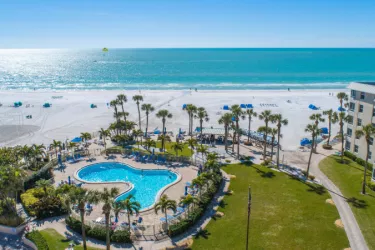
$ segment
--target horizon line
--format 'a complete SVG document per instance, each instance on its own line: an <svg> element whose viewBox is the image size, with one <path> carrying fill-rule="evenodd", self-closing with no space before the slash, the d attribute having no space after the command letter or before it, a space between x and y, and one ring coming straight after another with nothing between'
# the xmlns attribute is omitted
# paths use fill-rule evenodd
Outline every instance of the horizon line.
<svg viewBox="0 0 375 250"><path fill-rule="evenodd" d="M0 48L0 50L31 50L36 49L34 50L42 49L59 50L57 49L63 50L74 49L72 50L78 49L76 50L83 49L101 49L105 48L112 49L375 49L375 47L107 47L103 46L105 47L87 47L69 48L71 47L63 48L64 47L58 48L60 47L52 48L41 48L43 47L37 48Z"/></svg>

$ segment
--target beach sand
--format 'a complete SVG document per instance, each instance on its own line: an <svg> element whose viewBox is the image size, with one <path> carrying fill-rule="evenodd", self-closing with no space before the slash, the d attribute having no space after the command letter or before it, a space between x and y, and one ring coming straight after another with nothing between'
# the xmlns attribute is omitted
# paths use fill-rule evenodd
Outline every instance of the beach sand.
<svg viewBox="0 0 375 250"><path fill-rule="evenodd" d="M117 91L102 91L40 92L4 91L0 92L2 107L0 107L0 146L10 146L35 143L49 145L53 139L64 141L79 136L81 132L95 132L102 128L107 128L113 120L113 109L106 105L119 94L123 93L127 95L128 101L125 105L126 111L130 113L130 120L138 122L138 116L136 104L131 98L134 94L139 94L139 91ZM282 128L283 137L281 143L284 150L294 150L298 148L301 139L309 136L304 131L306 125L310 122L308 118L311 114L329 109L337 110L339 103L335 96L341 90L337 90L273 91L237 91L233 90L229 91L151 91L140 91L144 98L144 103L152 103L156 111L150 115L149 132L162 126L161 120L155 117L157 110L162 109L167 109L173 114L173 118L167 120L166 125L168 131L178 132L179 128L188 129L187 113L182 110L182 105L191 103L197 106L202 106L206 108L209 114L210 122L204 122L204 127L222 127L217 122L221 115L227 111L222 110L223 105L244 104L251 103L258 114L267 109L275 113L280 113L289 120L289 125ZM260 126L265 124L256 117L252 123L252 130L256 130ZM308 108L309 103L321 108L321 111L313 111ZM239 123L243 129L248 127L247 118ZM12 107L13 103L20 101L24 104L20 108ZM338 123L331 128L334 136L338 131ZM144 112L142 112L142 128L146 127ZM52 103L51 108L43 108L43 103ZM275 104L278 106L261 106L261 104ZM91 103L97 105L95 109L90 108ZM195 119L194 128L200 123ZM319 127L328 126L327 121ZM27 115L32 115L32 119L26 119ZM328 94L334 92L334 97ZM63 98L52 98L58 96Z"/></svg>

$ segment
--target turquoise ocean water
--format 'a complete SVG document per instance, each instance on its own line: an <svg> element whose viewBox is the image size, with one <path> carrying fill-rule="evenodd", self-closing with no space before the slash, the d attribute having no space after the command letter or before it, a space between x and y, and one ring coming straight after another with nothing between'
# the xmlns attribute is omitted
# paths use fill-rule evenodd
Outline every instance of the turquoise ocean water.
<svg viewBox="0 0 375 250"><path fill-rule="evenodd" d="M106 54L100 49L89 50L0 50L0 89L19 89L74 90L151 89L185 89L194 88L210 90L273 89L335 89L344 88L350 81L375 81L375 49L110 49Z"/></svg>

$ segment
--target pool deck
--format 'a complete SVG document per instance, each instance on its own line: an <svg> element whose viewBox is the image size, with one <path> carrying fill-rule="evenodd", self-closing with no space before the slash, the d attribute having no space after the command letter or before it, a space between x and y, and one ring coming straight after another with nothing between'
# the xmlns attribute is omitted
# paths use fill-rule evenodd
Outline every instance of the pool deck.
<svg viewBox="0 0 375 250"><path fill-rule="evenodd" d="M178 203L185 190L185 182L191 182L197 175L197 168L190 165L180 165L176 163L171 167L168 167L164 165L158 165L151 163L142 163L134 161L131 159L123 158L117 154L115 159L108 160L103 156L96 156L96 160L91 162L84 160L73 164L65 163L67 167L63 170L55 168L54 171L54 178L56 187L61 181L67 181L69 175L73 181L74 179L78 184L79 182L74 175L77 171L85 166L101 162L118 162L127 164L135 168L144 169L159 169L170 170L179 173L181 177L181 180L165 189L161 194L166 194L169 198L177 201ZM128 190L130 186L126 183L102 183L104 184L96 183L85 183L81 186L89 190L103 190L104 187L110 188L115 187L119 188L120 194ZM164 215L160 213L156 215L152 208L151 210L147 210L140 213L145 224L155 224L160 223L160 219ZM104 217L101 210L102 204L94 205L93 211L86 215L86 221L90 221L95 220L99 217ZM127 214L120 214L119 218L119 222L127 221ZM131 217L132 221L138 219L135 215Z"/></svg>

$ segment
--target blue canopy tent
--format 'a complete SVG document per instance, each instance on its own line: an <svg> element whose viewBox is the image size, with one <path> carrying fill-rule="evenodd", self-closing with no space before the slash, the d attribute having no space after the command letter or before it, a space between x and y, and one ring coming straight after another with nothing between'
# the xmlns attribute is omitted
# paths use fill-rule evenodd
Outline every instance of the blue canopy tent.
<svg viewBox="0 0 375 250"><path fill-rule="evenodd" d="M232 121L235 121L236 120L235 117L232 117Z"/></svg>
<svg viewBox="0 0 375 250"><path fill-rule="evenodd" d="M157 129L155 131L154 129L154 134L157 135L161 133L161 131Z"/></svg>
<svg viewBox="0 0 375 250"><path fill-rule="evenodd" d="M195 131L198 132L200 132L200 127L196 127Z"/></svg>
<svg viewBox="0 0 375 250"><path fill-rule="evenodd" d="M224 105L223 108L223 110L229 110L229 106L228 105Z"/></svg>
<svg viewBox="0 0 375 250"><path fill-rule="evenodd" d="M246 104L240 104L240 106L241 108L246 109Z"/></svg>
<svg viewBox="0 0 375 250"><path fill-rule="evenodd" d="M253 106L252 104L247 104L247 108L249 109L254 107Z"/></svg>
<svg viewBox="0 0 375 250"><path fill-rule="evenodd" d="M187 105L188 104L183 104L182 108L183 110L186 109Z"/></svg>
<svg viewBox="0 0 375 250"><path fill-rule="evenodd" d="M346 110L345 108L339 107L338 106L338 111L343 112L347 111Z"/></svg>
<svg viewBox="0 0 375 250"><path fill-rule="evenodd" d="M70 141L74 143L78 143L82 142L82 139L80 137L76 137Z"/></svg>
<svg viewBox="0 0 375 250"><path fill-rule="evenodd" d="M93 108L97 108L97 105L93 104L91 104L90 107Z"/></svg>
<svg viewBox="0 0 375 250"><path fill-rule="evenodd" d="M308 106L308 107L313 110L318 110L318 109L315 105L311 104Z"/></svg>
<svg viewBox="0 0 375 250"><path fill-rule="evenodd" d="M45 108L48 108L52 106L50 105L52 104L47 103L43 104L44 109Z"/></svg>
<svg viewBox="0 0 375 250"><path fill-rule="evenodd" d="M311 140L310 140L307 138L303 138L300 143L301 146L305 146L311 144Z"/></svg>
<svg viewBox="0 0 375 250"><path fill-rule="evenodd" d="M322 129L321 127L321 133L326 134L330 133L329 132L328 128L327 127L323 127Z"/></svg>

